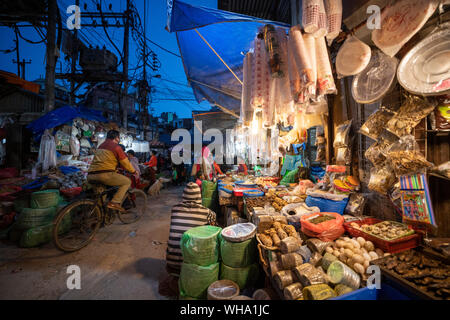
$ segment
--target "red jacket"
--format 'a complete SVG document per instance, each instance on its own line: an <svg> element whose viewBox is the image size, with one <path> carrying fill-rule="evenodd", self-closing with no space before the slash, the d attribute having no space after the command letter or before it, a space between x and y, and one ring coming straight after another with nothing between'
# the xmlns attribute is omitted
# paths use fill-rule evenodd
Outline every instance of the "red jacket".
<svg viewBox="0 0 450 320"><path fill-rule="evenodd" d="M156 167L157 165L157 160L156 156L153 155L149 161L143 164L146 165L152 168L152 167Z"/></svg>

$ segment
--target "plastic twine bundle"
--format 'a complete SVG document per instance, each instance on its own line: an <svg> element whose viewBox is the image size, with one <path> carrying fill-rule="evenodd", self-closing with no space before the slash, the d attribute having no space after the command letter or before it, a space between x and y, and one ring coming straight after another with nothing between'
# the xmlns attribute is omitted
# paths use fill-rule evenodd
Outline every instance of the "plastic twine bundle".
<svg viewBox="0 0 450 320"><path fill-rule="evenodd" d="M302 10L302 25L306 33L313 33L317 32L319 28L320 12L320 4L324 0L304 0Z"/></svg>
<svg viewBox="0 0 450 320"><path fill-rule="evenodd" d="M328 32L326 36L329 46L331 43L339 34L341 30L343 9L342 4L342 0L324 0L325 7L327 16L327 22Z"/></svg>
<svg viewBox="0 0 450 320"><path fill-rule="evenodd" d="M269 101L270 75L267 56L264 43L264 40L255 38L254 45L254 51L252 71L251 100L251 105L255 108L265 108Z"/></svg>
<svg viewBox="0 0 450 320"><path fill-rule="evenodd" d="M327 35L328 29L327 24L328 26L327 18L327 14L325 10L325 6L323 0L319 0L319 14L318 29L315 33L314 31L314 36L318 38L323 37Z"/></svg>

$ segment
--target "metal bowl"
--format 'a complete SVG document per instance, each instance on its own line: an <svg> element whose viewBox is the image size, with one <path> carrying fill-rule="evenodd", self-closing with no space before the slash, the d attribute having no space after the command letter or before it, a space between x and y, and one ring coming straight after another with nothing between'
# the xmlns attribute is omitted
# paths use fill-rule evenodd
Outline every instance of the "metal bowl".
<svg viewBox="0 0 450 320"><path fill-rule="evenodd" d="M428 96L445 94L450 93L450 22L442 25L434 32L420 42L412 49L408 52L402 60L397 71L398 81L406 90L415 94Z"/></svg>

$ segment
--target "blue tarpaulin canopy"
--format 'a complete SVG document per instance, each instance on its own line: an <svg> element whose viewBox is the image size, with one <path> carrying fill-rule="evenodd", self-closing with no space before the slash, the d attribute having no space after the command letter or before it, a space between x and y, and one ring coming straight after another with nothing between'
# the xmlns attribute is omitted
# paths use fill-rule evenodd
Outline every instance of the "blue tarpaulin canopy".
<svg viewBox="0 0 450 320"><path fill-rule="evenodd" d="M203 7L195 7L177 0L168 1L167 31L176 32L177 39L187 78L198 102L205 100L220 107L224 111L239 116L243 71L243 61L245 53L252 47L252 42L258 33L258 29L266 24L271 24L288 29L289 25L216 9Z"/></svg>
<svg viewBox="0 0 450 320"><path fill-rule="evenodd" d="M74 107L66 105L51 111L34 121L30 123L27 127L29 129L38 137L40 137L46 129L50 129L66 123L71 121L76 118L80 118L88 120L103 122L108 122L108 120L102 116L102 112L98 110L89 109L85 107L81 106Z"/></svg>

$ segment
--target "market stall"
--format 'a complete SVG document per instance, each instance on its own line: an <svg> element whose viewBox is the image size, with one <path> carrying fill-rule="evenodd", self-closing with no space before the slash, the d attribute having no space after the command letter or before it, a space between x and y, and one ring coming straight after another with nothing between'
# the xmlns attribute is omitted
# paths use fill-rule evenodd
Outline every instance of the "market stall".
<svg viewBox="0 0 450 320"><path fill-rule="evenodd" d="M243 239L256 241L256 246L248 249L257 254L259 265L252 278L247 269L230 273L219 271L203 288L202 294L191 298L235 299L239 295L254 299L318 300L331 299L449 299L449 241L448 218L449 198L435 187L448 188L449 172L448 137L450 98L448 57L450 28L447 6L437 1L400 0L385 7L381 16L381 29L372 30L372 41L364 41L355 35L357 29L342 33L342 1L303 0L301 25L291 26L205 8L194 8L179 1L173 1L168 29L177 32L188 78L198 99L205 98L237 112L235 97L240 96L240 116L226 145L226 157L243 159L249 170L230 170L213 182L201 183L210 190L204 194L204 205L210 204L215 196L218 201L217 214L222 216L222 237L231 229ZM374 264L382 268L382 289L371 288L368 281ZM223 41L246 25L246 32L224 46ZM198 56L215 62L198 71ZM185 10L192 12L192 19L181 19L176 15ZM218 249L216 264L229 259ZM196 20L196 13L211 19ZM220 29L225 38L215 38ZM199 45L190 45L189 39L195 39ZM398 16L406 17L400 26ZM240 276L249 281L242 285ZM217 188L216 196L210 189Z"/></svg>

